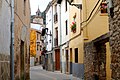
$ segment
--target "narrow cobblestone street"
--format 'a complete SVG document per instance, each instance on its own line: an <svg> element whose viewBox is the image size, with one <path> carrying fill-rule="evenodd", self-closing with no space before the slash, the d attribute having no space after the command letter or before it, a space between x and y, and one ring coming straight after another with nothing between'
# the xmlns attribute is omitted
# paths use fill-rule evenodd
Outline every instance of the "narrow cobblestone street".
<svg viewBox="0 0 120 80"><path fill-rule="evenodd" d="M33 66L35 67L31 67L30 70L30 80L81 80L78 78L74 77L71 75L64 74L56 71L54 72L43 70L41 66Z"/></svg>

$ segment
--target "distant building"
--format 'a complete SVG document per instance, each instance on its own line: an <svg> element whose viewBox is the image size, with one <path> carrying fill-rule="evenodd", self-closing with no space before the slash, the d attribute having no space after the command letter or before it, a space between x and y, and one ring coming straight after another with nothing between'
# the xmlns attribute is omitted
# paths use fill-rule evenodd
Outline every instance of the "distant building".
<svg viewBox="0 0 120 80"><path fill-rule="evenodd" d="M43 28L45 28L44 24L43 23L43 17L41 12L40 11L39 6L37 12L36 10L36 15L32 15L31 18L31 27L30 34L31 32L30 37L30 53L32 58L33 56L35 60L33 61L35 61L35 65L37 65L41 64L41 54L43 46L42 41L42 36L41 38Z"/></svg>
<svg viewBox="0 0 120 80"><path fill-rule="evenodd" d="M49 70L53 71L54 69L53 65L54 67L53 62L53 33L52 35L53 31L53 13L52 2L48 2L50 3L47 5L46 11L45 9L46 17L46 26L47 32L45 36L46 38L45 39L46 47L47 53L46 51L47 63L47 70Z"/></svg>
<svg viewBox="0 0 120 80"><path fill-rule="evenodd" d="M35 65L37 64L41 64L41 55L42 47L41 36L41 32L38 30L31 28L30 33L30 57L34 57L34 59L35 63L34 61Z"/></svg>

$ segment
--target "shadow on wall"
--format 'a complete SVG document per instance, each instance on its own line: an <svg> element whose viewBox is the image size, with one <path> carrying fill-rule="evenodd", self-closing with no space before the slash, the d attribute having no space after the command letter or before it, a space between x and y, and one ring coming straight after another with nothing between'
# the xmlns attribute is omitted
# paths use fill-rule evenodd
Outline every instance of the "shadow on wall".
<svg viewBox="0 0 120 80"><path fill-rule="evenodd" d="M73 64L72 72L73 70L73 75L79 78L84 79L84 65L83 64L73 63L72 66Z"/></svg>

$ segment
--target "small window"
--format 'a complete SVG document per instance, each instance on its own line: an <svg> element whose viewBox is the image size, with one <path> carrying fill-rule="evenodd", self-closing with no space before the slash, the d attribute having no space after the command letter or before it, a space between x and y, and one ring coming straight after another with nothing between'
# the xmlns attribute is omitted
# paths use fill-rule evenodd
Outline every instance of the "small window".
<svg viewBox="0 0 120 80"><path fill-rule="evenodd" d="M78 48L75 48L75 63L78 63Z"/></svg>
<svg viewBox="0 0 120 80"><path fill-rule="evenodd" d="M106 0L103 0L101 4L101 13L107 13L107 5Z"/></svg>
<svg viewBox="0 0 120 80"><path fill-rule="evenodd" d="M67 11L67 0L65 0L65 11Z"/></svg>
<svg viewBox="0 0 120 80"><path fill-rule="evenodd" d="M24 12L23 10L25 16L26 14L26 0L24 0Z"/></svg>
<svg viewBox="0 0 120 80"><path fill-rule="evenodd" d="M39 39L38 36L39 36L37 32L37 41Z"/></svg>
<svg viewBox="0 0 120 80"><path fill-rule="evenodd" d="M39 49L39 45L37 45L37 52Z"/></svg>
<svg viewBox="0 0 120 80"><path fill-rule="evenodd" d="M55 6L55 14L57 11L57 3Z"/></svg>
<svg viewBox="0 0 120 80"><path fill-rule="evenodd" d="M66 27L66 35L68 35L68 21L66 19L65 23Z"/></svg>

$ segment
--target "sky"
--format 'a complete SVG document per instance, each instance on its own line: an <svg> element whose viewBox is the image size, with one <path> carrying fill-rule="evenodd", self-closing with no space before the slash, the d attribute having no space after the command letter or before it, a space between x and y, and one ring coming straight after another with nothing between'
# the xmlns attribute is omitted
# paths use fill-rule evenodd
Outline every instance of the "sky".
<svg viewBox="0 0 120 80"><path fill-rule="evenodd" d="M38 8L38 5L40 10L42 13L46 8L49 2L53 0L30 0L31 11L31 15L35 15Z"/></svg>

